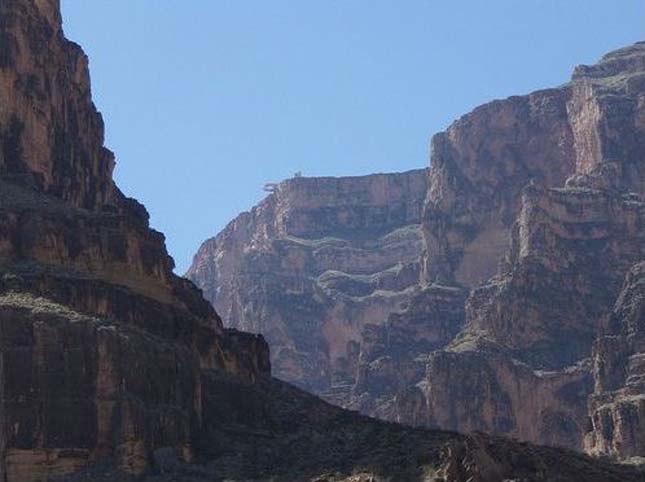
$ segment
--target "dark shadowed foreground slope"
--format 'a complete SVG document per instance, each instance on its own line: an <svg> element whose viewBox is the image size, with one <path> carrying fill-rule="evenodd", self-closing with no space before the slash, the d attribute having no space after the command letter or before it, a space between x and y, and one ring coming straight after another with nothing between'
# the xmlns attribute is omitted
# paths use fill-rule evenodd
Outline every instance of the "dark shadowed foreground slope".
<svg viewBox="0 0 645 482"><path fill-rule="evenodd" d="M158 451L159 468L169 470L174 474L158 474L147 479L151 481L256 480L353 482L400 481L436 482L569 481L600 482L642 480L642 474L628 467L619 467L565 450L535 446L479 434L466 437L452 433L409 428L368 418L324 403L314 396L274 379L265 379L255 384L248 384L226 374L212 373L207 376L210 392L207 419L211 429L208 434L208 447L202 454L206 463L200 466L181 464L166 452ZM103 471L97 470L89 476L70 478L75 481L102 480L124 480L110 475L95 479Z"/></svg>
<svg viewBox="0 0 645 482"><path fill-rule="evenodd" d="M566 452L481 436L463 437L455 434L407 428L370 419L334 407L270 377L269 354L263 338L223 328L218 316L191 283L174 276L162 235L149 229L146 209L121 194L112 181L113 155L103 147L103 124L91 101L86 59L80 48L64 39L57 0L0 0L0 480L11 482L62 480L198 480L410 480L491 481L508 480L637 481L637 472Z"/></svg>

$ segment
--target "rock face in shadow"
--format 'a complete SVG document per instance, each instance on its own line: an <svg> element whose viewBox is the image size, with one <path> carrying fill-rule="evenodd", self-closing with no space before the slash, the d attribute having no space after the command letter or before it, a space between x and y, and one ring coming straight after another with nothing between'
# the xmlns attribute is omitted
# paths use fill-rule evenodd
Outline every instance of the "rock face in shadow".
<svg viewBox="0 0 645 482"><path fill-rule="evenodd" d="M201 287L205 295L231 327L263 334L271 345L273 373L278 377L342 403L346 402L357 372L358 352L366 325L384 322L391 312L400 311L414 294L419 279L421 243L420 219L427 186L425 169L403 173L341 178L293 178L278 184L276 190L250 212L242 214L228 225L222 233L202 245L187 276Z"/></svg>
<svg viewBox="0 0 645 482"><path fill-rule="evenodd" d="M606 332L604 326L618 298L626 273L645 257L644 210L645 181L645 42L608 54L596 65L578 67L567 85L490 103L474 110L434 137L426 199L420 221L422 253L417 258L418 238L407 238L406 260L415 259L419 281L405 283L406 298L381 310L354 315L362 327L342 362L351 368L336 379L308 372L284 370L287 378L335 403L388 420L465 432L482 431L512 436L523 440L623 457L645 455L637 436L627 434L628 418L638 428L642 413L635 400L643 393L636 376L628 376L603 389L601 360L609 359L608 349L630 354L610 362L617 370L638 369L637 351L620 331ZM245 328L262 333L281 331L286 319L293 335L267 338L280 351L290 343L325 342L345 332L347 313L331 312L330 330L310 338L310 323L320 324L319 292L310 288L297 298L277 302L286 307L279 311L255 286L238 285L235 311L252 313L257 324ZM262 250L246 238L238 224L249 227L268 201L241 217L201 249L189 274L221 311L224 287L245 271L225 269L241 252L248 256ZM285 253L274 249L273 274L279 272L282 280L301 274ZM304 351L298 366L324 367L324 357ZM345 300L343 292L326 292L329 306ZM318 200L332 212L343 212L324 194ZM281 243L282 236L264 228L269 243ZM279 217L265 211L264 227L278 222ZM306 310L289 319L289 307ZM274 291L290 284L281 280ZM343 319L342 328L332 322ZM635 355L633 363L624 358Z"/></svg>
<svg viewBox="0 0 645 482"><path fill-rule="evenodd" d="M401 482L497 482L505 480L589 482L639 481L643 474L633 468L615 465L561 449L534 446L480 434L461 436L453 433L406 427L361 416L325 403L313 396L275 379L262 378L253 385L221 372L212 371L207 375L208 410L204 412L205 425L211 428L208 447L203 453L207 463L188 465L176 461L159 451L156 456L172 467L172 471L145 478L146 482L169 482L173 480L188 482L220 480L252 481ZM70 478L63 481L88 482L98 480L109 482L122 482L122 478L104 469L79 477Z"/></svg>
<svg viewBox="0 0 645 482"><path fill-rule="evenodd" d="M113 155L103 147L103 124L91 101L87 59L79 47L63 38L58 1L4 0L0 4L0 328L1 475L7 482L45 480L86 466L91 459L110 458L127 473L146 473L152 462L150 454L159 447L173 447L186 461L195 456L195 439L203 429L203 370L221 369L251 381L270 374L268 348L261 338L224 329L217 314L190 283L172 274L173 262L166 252L163 235L149 229L147 211L135 201L124 197L112 182Z"/></svg>

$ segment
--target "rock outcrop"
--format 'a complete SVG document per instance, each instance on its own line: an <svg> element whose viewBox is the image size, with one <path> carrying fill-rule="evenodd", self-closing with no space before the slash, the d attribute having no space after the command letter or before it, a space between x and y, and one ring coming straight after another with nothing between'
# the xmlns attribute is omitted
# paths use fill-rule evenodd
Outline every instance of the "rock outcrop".
<svg viewBox="0 0 645 482"><path fill-rule="evenodd" d="M567 103L571 95L571 87L536 92L526 97L513 97L481 106L457 121L445 132L435 135L433 139L429 187L423 222L425 245L424 279L428 282L457 283L472 287L494 275L508 247L508 237L520 207L520 195L524 186L532 180L548 186L562 186L575 167L574 137L569 122Z"/></svg>
<svg viewBox="0 0 645 482"><path fill-rule="evenodd" d="M610 182L629 192L644 194L643 156L645 70L642 66L645 42L607 55L596 66L581 66L576 69L571 82L560 88L541 91L522 97L514 97L482 106L458 120L445 132L434 136L427 206L425 210L423 227L427 250L424 274L426 281L453 281L474 287L497 273L497 265L506 252L509 234L520 209L520 194L529 181L548 187L563 187L569 177L576 175L579 181L605 165L617 170Z"/></svg>
<svg viewBox="0 0 645 482"><path fill-rule="evenodd" d="M618 298L624 278L632 266L645 259L645 42L606 55L597 65L577 67L570 82L561 87L492 102L474 110L434 137L426 200L420 222L423 237L421 258L414 256L420 241L409 238L406 259L415 260L420 281L406 283L403 303L359 318L361 330L346 351L349 370L331 391L305 371L290 372L288 378L336 403L388 420L466 432L479 431L508 435L524 440L623 457L645 455L641 442L625 429L630 419L639 428L643 414L636 401L643 392L638 382L638 350L618 328L606 333L605 324ZM223 269L238 252L255 253L257 248L238 236L230 248L221 248L229 227L198 254L191 276L218 307L220 292L208 290L239 278L239 272ZM262 333L272 332L285 318L251 288L239 286L237 311L252 313L257 324L245 328ZM288 324L307 328L300 339L294 330L289 343L309 342L311 313L302 313ZM312 289L297 300L284 300L288 307L311 307L320 296ZM623 379L611 371L612 384L603 379L604 363L623 373ZM301 358L300 365L321 366L322 357ZM268 336L269 343L280 351L286 340ZM279 270L284 279L295 272L292 262ZM276 251L275 267L289 257ZM322 341L345 331L337 326ZM344 299L336 290L327 304ZM338 208L333 202L321 196L330 211ZM272 243L282 238L265 229ZM624 366L636 371L632 377ZM330 314L344 320L346 315Z"/></svg>
<svg viewBox="0 0 645 482"><path fill-rule="evenodd" d="M150 229L145 208L120 193L111 179L112 156L103 146L101 119L91 103L86 59L79 48L63 38L57 0L0 0L0 220L0 479L7 482L161 480L414 481L421 480L444 481L491 480L492 473L507 478L521 476L527 480L638 481L640 472L566 452L480 436L464 437L451 433L408 428L371 419L330 405L270 377L269 351L262 337L226 328L192 283L174 276L162 235ZM337 222L370 224L372 215L394 228L420 216L419 204L413 208L367 210L352 221L344 217ZM359 279L358 286L374 283L397 287L407 282L403 271ZM306 215L292 219L300 229L306 229ZM388 238L396 246L397 235ZM428 341L438 335L427 332Z"/></svg>
<svg viewBox="0 0 645 482"><path fill-rule="evenodd" d="M202 454L208 463L187 465L159 450L155 455L161 469L149 482L203 482L215 480L247 481L394 482L497 482L518 480L536 482L636 482L642 480L643 473L631 467L616 465L564 450L530 445L480 434L462 436L452 433L405 427L372 419L326 404L319 399L275 379L262 378L252 385L224 373L212 371L207 378L208 408L204 413L208 444ZM84 477L71 478L68 482L122 482L122 478L98 468Z"/></svg>

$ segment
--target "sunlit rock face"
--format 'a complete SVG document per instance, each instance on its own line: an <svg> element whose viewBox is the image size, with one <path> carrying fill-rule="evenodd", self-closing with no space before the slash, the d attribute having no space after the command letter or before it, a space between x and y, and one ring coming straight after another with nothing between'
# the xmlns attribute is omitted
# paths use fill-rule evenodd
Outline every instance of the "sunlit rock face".
<svg viewBox="0 0 645 482"><path fill-rule="evenodd" d="M359 346L363 339L362 331L367 324L385 322L390 313L403 309L417 288L422 237L419 224L427 187L427 170L419 170L400 174L379 174L370 176L338 178L316 178L296 177L278 184L276 191L249 212L242 214L228 225L224 231L201 247L187 276L201 287L229 326L263 334L271 344L273 372L280 378L338 401L345 401L356 376Z"/></svg>
<svg viewBox="0 0 645 482"><path fill-rule="evenodd" d="M58 0L39 0L35 2L16 0L3 0L1 7L3 18L0 37L0 135L3 144L0 153L0 172L18 177L29 178L41 191L52 194L77 207L92 208L115 200L118 194L111 177L114 161L114 155L103 146L103 121L91 101L88 60L79 46L63 38Z"/></svg>
<svg viewBox="0 0 645 482"><path fill-rule="evenodd" d="M423 228L426 248L424 278L428 282L450 282L473 286L496 274L499 262L508 248L508 237L519 208L521 190L530 180L550 186L562 186L575 167L574 139L567 112L567 103L571 96L571 88L540 91L524 97L514 97L482 106L458 120L447 131L434 136L427 206L424 212Z"/></svg>
<svg viewBox="0 0 645 482"><path fill-rule="evenodd" d="M582 188L550 189L528 188L523 196L522 207L514 233L508 269L471 292L467 305L467 326L446 350L431 355L422 389L430 423L461 430L479 430L510 434L522 439L581 449L587 426L587 397L592 388L592 365L588 359L594 341L599 332L599 322L608 314L619 291L622 278L631 265L643 256L645 247L642 228L645 217L645 204L629 196ZM469 380L463 384L449 384L450 379Z"/></svg>
<svg viewBox="0 0 645 482"><path fill-rule="evenodd" d="M428 200L423 226L426 240L425 282L471 286L464 330L443 350L430 354L421 383L398 396L402 419L462 431L478 430L506 434L525 440L625 456L617 450L606 451L600 442L584 443L590 408L596 425L600 424L598 402L587 402L598 375L598 361L591 362L592 348L616 300L626 272L645 255L643 184L644 163L643 124L645 89L645 43L607 55L597 66L578 66L571 82L562 88L489 104L460 119L446 133L436 136Z"/></svg>
<svg viewBox="0 0 645 482"><path fill-rule="evenodd" d="M604 322L611 313L629 269L644 258L643 207L645 160L645 42L606 55L597 65L577 67L570 82L561 87L495 101L474 110L434 137L424 205L416 232L423 236L401 238L400 257L414 262L410 275L419 279L401 284L407 295L374 311L349 312L326 307L346 306L348 291L361 285L346 266L342 274L320 277L307 256L296 257L294 248L286 248L283 217L276 208L279 192L248 213L240 216L217 237L203 245L189 274L234 325L244 318L246 329L267 334L280 375L335 402L388 420L467 432L476 430L508 435L529 441L621 456L634 456L634 451L616 449L618 442L588 436L589 427L603 425L605 439L610 439L607 419L618 419L617 409L601 408L598 384L598 365ZM309 189L310 196L333 213L344 212L324 190ZM317 229L295 217L289 227L311 234ZM282 299L266 294L288 286L297 296ZM249 282L251 272L264 270L263 282ZM324 234L328 220L314 219ZM371 256L383 253L382 246L371 246ZM351 232L358 237L363 227L354 225ZM329 290L328 280L345 289ZM344 354L334 368L334 353ZM348 333L347 325L361 328ZM244 267L234 263L246 257ZM615 437L628 437L622 429Z"/></svg>
<svg viewBox="0 0 645 482"><path fill-rule="evenodd" d="M645 254L643 186L643 116L645 43L608 54L598 65L577 67L571 82L561 88L496 102L477 109L435 137L428 198L423 225L426 243L424 282L470 286L464 330L443 350L430 354L420 383L397 396L400 412L396 418L461 431L478 430L506 434L525 440L582 449L588 425L589 398L599 365L590 360L593 345L619 294L623 277Z"/></svg>
<svg viewBox="0 0 645 482"><path fill-rule="evenodd" d="M611 182L627 192L645 193L643 158L645 123L645 71L643 67L645 42L606 55L597 65L577 67L571 82L560 88L541 91L522 97L518 96L484 105L458 120L447 131L434 136L428 197L423 226L426 243L425 279L429 282L450 280L472 286L494 275L508 245L508 235L520 210L520 193L529 182L548 187L562 187L570 176L587 177L602 167L610 167L616 171Z"/></svg>

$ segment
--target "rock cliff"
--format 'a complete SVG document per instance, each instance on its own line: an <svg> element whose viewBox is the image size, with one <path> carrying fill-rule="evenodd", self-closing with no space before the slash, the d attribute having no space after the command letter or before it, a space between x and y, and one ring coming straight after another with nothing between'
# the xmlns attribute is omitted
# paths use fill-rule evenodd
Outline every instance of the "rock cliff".
<svg viewBox="0 0 645 482"><path fill-rule="evenodd" d="M465 431L480 430L511 435L526 440L581 449L588 426L588 397L596 367L590 362L591 348L620 291L623 276L645 255L643 184L643 117L645 43L609 54L595 66L577 68L570 83L561 88L490 104L474 111L436 138L424 226L426 237L426 283L460 283L472 287L466 305L466 327L445 350L429 355L424 376L413 391L416 410L413 416L429 425ZM410 395L403 394L398 419L405 419ZM489 264L484 268L468 257L482 258L488 252ZM507 248L491 240L510 239Z"/></svg>
<svg viewBox="0 0 645 482"><path fill-rule="evenodd" d="M418 282L407 281L401 303L354 317L361 331L353 333L341 365L351 367L337 379L310 375L307 371L280 370L276 373L341 405L389 420L465 432L485 431L535 442L626 458L645 454L642 441L625 427L641 427L643 415L637 400L644 392L638 382L638 349L634 334L624 334L618 314L611 315L620 293L624 277L645 255L645 203L645 42L603 56L598 65L577 67L570 82L560 87L492 102L474 110L434 137L424 206L419 223L423 241L408 237L404 261L414 260ZM240 277L241 269L223 270L241 252L252 258L260 249L238 236L225 248L223 240L231 226L201 249L189 274L221 311L221 287ZM236 311L249 313L256 321L245 328L266 334L284 323L283 313L312 306L320 297L313 289L300 298L266 303L255 284L238 288ZM320 347L345 333L347 314L323 310L332 321L322 337L314 330ZM287 323L308 328L300 336L294 329L288 343L310 343L309 323L322 315L304 311ZM297 365L329 369L324 355L302 356ZM319 199L332 213L341 209L324 195ZM278 352L285 346L285 338L267 337ZM328 293L328 307L345 298L336 291ZM292 263L279 271L284 278L295 273ZM271 242L281 243L281 236L265 230ZM344 236L371 236L359 228ZM278 252L273 267L290 258ZM245 214L234 222L250 226ZM371 269L372 261L352 269ZM301 209L294 197L289 210ZM268 218L263 224L272 225L279 218ZM608 317L613 331L605 331Z"/></svg>
<svg viewBox="0 0 645 482"><path fill-rule="evenodd" d="M236 218L217 237L204 242L187 276L202 287L205 295L231 327L263 334L271 345L273 372L277 377L338 401L346 399L348 390L356 376L358 348L362 341L362 330L368 324L386 319L389 313L401 310L413 294L419 279L422 238L420 227L421 214L427 189L427 171L419 170L400 174L380 174L362 177L328 178L295 177L278 184L276 190L251 211Z"/></svg>
<svg viewBox="0 0 645 482"><path fill-rule="evenodd" d="M645 350L644 339L645 317L645 264L641 262L633 267L628 274L615 307L603 324L602 333L594 345L592 360L595 386L590 402L592 429L584 442L588 452L598 455L617 456L621 458L642 458L645 451L645 385Z"/></svg>
<svg viewBox="0 0 645 482"><path fill-rule="evenodd" d="M431 355L424 376L425 383L420 389L427 404L427 423L462 430L480 430L509 434L522 439L581 449L587 426L586 400L592 386L590 356L592 344L599 330L599 322L610 310L626 270L644 254L642 227L645 204L617 194L576 188L556 189L541 189L530 187L525 192L511 250L508 270L472 291L467 303L467 326L445 350ZM450 379L468 380L467 383L451 384Z"/></svg>
<svg viewBox="0 0 645 482"><path fill-rule="evenodd" d="M227 328L192 283L174 276L162 235L150 229L145 208L120 193L111 179L113 156L103 147L102 124L89 96L87 60L80 49L63 38L58 0L0 0L0 294L0 479L7 482L156 480L419 481L489 481L521 477L527 480L636 481L641 477L638 471L559 450L531 446L500 439L409 428L370 419L330 405L270 377L269 353L263 338ZM337 218L337 225L388 225L393 231L420 217L420 204L408 207L403 201L398 209L368 208L358 216ZM406 283L405 269L419 270L411 260L412 267L358 279L358 287L377 285L394 291ZM310 229L305 213L284 221L302 236ZM396 246L398 236L384 232L385 242ZM384 195L392 202L399 195L393 188ZM342 274L335 282L344 287Z"/></svg>
<svg viewBox="0 0 645 482"><path fill-rule="evenodd" d="M29 2L15 2L4 0L0 6L3 22L0 39L0 102L3 108L0 114L0 131L3 140L0 156L0 170L5 174L27 177L43 191L62 199L77 207L93 208L114 201L118 194L111 177L114 164L114 155L103 146L103 121L92 104L87 57L78 45L64 40L57 0L37 0L40 15L34 16Z"/></svg>
<svg viewBox="0 0 645 482"><path fill-rule="evenodd" d="M195 434L203 424L203 370L219 368L250 380L269 375L268 349L262 338L225 330L215 312L192 285L172 274L173 262L165 250L163 236L149 228L147 211L135 201L124 197L112 182L113 155L103 147L103 123L91 101L87 58L78 46L64 39L57 1L3 0L0 5L0 340L1 472L2 480L15 481L43 480L85 466L92 459L110 457L125 471L139 474L150 468L150 453L160 447L173 447L187 459L193 456Z"/></svg>

